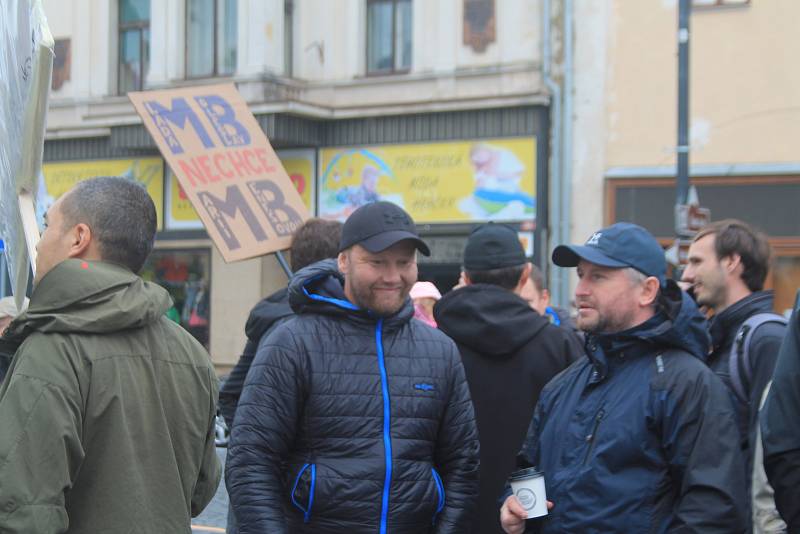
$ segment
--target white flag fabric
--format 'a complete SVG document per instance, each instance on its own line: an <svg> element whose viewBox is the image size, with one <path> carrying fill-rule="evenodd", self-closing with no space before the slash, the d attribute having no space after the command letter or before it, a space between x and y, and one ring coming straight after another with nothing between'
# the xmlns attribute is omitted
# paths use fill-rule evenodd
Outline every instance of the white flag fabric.
<svg viewBox="0 0 800 534"><path fill-rule="evenodd" d="M38 241L38 230L28 228L28 236L23 228L20 195L27 199L35 198L38 176L41 172L46 113L53 62L53 42L40 0L1 0L0 9L0 237L4 242L9 275L18 307L22 303L28 283L29 266L34 252L28 249Z"/></svg>

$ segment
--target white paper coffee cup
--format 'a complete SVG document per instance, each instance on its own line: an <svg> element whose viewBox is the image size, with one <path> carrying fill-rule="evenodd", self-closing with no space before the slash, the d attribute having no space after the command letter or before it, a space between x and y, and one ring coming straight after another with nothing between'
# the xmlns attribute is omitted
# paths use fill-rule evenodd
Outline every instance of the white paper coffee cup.
<svg viewBox="0 0 800 534"><path fill-rule="evenodd" d="M527 518L530 519L544 516L548 514L546 502L546 495L544 474L534 468L528 468L512 473L509 480L513 495L515 495L520 503L527 512Z"/></svg>

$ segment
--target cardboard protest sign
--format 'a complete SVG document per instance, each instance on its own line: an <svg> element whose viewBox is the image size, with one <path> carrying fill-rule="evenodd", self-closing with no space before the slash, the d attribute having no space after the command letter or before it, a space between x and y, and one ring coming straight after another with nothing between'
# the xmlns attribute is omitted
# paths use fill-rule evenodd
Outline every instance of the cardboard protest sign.
<svg viewBox="0 0 800 534"><path fill-rule="evenodd" d="M290 246L292 234L309 216L303 201L287 175L269 142L243 99L232 84L225 84L158 91L129 93L129 97L204 225L226 262L250 258L285 249Z"/></svg>
<svg viewBox="0 0 800 534"><path fill-rule="evenodd" d="M313 202L315 186L316 153L315 149L290 149L275 151L290 179L300 195L309 213L313 213ZM165 225L168 230L177 229L202 229L203 225L190 201L180 185L177 179L172 173L168 173L168 178L165 188L164 204L166 209Z"/></svg>
<svg viewBox="0 0 800 534"><path fill-rule="evenodd" d="M40 0L23 0L15 2L0 2L0 104L0 219L0 238L4 241L10 279L18 307L22 304L28 284L29 269L35 269L35 247L39 238L34 205L37 181L41 166L45 128L45 121L53 59L53 40L46 21Z"/></svg>

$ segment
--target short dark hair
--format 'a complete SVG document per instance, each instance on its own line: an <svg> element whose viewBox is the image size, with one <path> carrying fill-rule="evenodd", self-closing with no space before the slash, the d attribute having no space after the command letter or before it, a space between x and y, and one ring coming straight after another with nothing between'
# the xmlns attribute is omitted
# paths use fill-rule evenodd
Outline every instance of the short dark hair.
<svg viewBox="0 0 800 534"><path fill-rule="evenodd" d="M542 271L536 265L532 263L531 268L530 277L533 284L537 291L537 292L541 293L546 288L544 282L544 277Z"/></svg>
<svg viewBox="0 0 800 534"><path fill-rule="evenodd" d="M315 262L330 258L334 258L338 255L343 223L317 218L311 218L298 228L293 235L290 258L291 268L295 272Z"/></svg>
<svg viewBox="0 0 800 534"><path fill-rule="evenodd" d="M154 203L142 184L126 178L104 176L81 181L69 191L60 206L65 229L81 223L88 225L97 241L100 254L103 260L119 264L136 273L140 271L153 248L157 226L157 217Z"/></svg>
<svg viewBox="0 0 800 534"><path fill-rule="evenodd" d="M525 263L520 265L480 271L465 271L471 283L475 284L480 283L494 285L501 287L508 290L512 290L517 287L525 267Z"/></svg>
<svg viewBox="0 0 800 534"><path fill-rule="evenodd" d="M735 254L740 256L743 266L742 279L750 291L762 291L769 268L770 255L771 251L767 238L764 234L742 221L734 219L726 219L711 223L700 230L694 238L695 242L708 235L715 235L715 252L718 260L731 256Z"/></svg>

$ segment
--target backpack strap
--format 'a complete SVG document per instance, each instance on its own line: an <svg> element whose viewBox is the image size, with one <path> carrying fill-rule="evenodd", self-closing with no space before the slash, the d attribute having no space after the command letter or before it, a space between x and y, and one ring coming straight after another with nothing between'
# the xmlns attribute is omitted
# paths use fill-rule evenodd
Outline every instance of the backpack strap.
<svg viewBox="0 0 800 534"><path fill-rule="evenodd" d="M788 322L784 316L771 312L761 312L749 317L738 330L732 346L729 361L729 372L732 389L739 400L745 403L749 402L749 387L752 377L752 365L750 353L750 347L753 336L758 327L766 323L773 322L786 326Z"/></svg>

